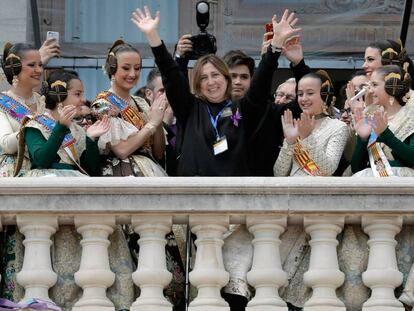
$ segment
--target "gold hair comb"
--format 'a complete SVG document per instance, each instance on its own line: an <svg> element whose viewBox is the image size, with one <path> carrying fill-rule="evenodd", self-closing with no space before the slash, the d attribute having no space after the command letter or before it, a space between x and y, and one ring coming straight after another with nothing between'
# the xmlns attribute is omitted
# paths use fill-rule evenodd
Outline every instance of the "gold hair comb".
<svg viewBox="0 0 414 311"><path fill-rule="evenodd" d="M53 88L58 87L56 86L61 86L65 88L67 88L67 83L60 80L56 80L58 81L53 82L50 87Z"/></svg>
<svg viewBox="0 0 414 311"><path fill-rule="evenodd" d="M13 53L11 53L6 57L6 61L11 58L16 58L20 60L21 58Z"/></svg>
<svg viewBox="0 0 414 311"><path fill-rule="evenodd" d="M385 76L384 81L388 81L390 79L395 78L401 80L401 75L397 73L393 73L393 72Z"/></svg>
<svg viewBox="0 0 414 311"><path fill-rule="evenodd" d="M388 53L391 53L396 55L397 56L399 55L395 50L391 48L387 48L387 49L383 51L381 55L383 56L384 55Z"/></svg>

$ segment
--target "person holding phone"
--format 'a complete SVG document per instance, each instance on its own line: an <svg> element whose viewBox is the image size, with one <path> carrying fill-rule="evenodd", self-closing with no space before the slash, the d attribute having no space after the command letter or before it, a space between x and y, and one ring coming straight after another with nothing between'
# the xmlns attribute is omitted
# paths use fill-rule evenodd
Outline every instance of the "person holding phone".
<svg viewBox="0 0 414 311"><path fill-rule="evenodd" d="M46 35L46 39L43 43L39 50L43 64L45 65L54 57L60 57L61 50L60 49L59 36L59 32L48 31Z"/></svg>

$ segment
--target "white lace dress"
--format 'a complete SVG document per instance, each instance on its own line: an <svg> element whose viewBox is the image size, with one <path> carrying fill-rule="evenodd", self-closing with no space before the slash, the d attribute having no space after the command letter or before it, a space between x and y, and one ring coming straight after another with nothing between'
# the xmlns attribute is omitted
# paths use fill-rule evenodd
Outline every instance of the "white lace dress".
<svg viewBox="0 0 414 311"><path fill-rule="evenodd" d="M302 148L308 151L312 160L314 161L325 176L331 176L337 168L345 147L348 137L348 131L347 126L344 122L326 117L323 120L319 127L312 132L309 136L301 141ZM274 166L274 176L310 176L294 161L293 152L294 145L288 145L285 139L277 160Z"/></svg>

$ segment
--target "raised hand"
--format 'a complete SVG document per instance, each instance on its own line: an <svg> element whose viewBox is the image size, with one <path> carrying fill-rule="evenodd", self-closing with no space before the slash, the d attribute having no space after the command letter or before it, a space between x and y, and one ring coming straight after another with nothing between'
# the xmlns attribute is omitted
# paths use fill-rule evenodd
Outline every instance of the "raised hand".
<svg viewBox="0 0 414 311"><path fill-rule="evenodd" d="M161 40L158 33L157 29L160 22L160 12L157 10L155 18L152 18L151 13L148 7L144 5L144 12L138 8L132 13L131 21L146 35L151 47L159 46L161 44Z"/></svg>
<svg viewBox="0 0 414 311"><path fill-rule="evenodd" d="M58 42L54 39L50 38L50 39L45 40L39 50L39 51L43 65L47 64L51 58L60 56L60 46Z"/></svg>
<svg viewBox="0 0 414 311"><path fill-rule="evenodd" d="M372 131L372 127L370 123L368 121L361 107L356 107L353 112L353 126L356 132L360 138L364 141L366 141L370 135Z"/></svg>
<svg viewBox="0 0 414 311"><path fill-rule="evenodd" d="M300 36L293 36L286 41L285 44L282 49L282 55L283 55L295 66L304 58L303 53L302 47L300 43Z"/></svg>
<svg viewBox="0 0 414 311"><path fill-rule="evenodd" d="M93 140L108 132L111 126L110 120L108 116L104 115L101 120L99 120L92 125L88 127L87 131L86 132L87 136L91 138Z"/></svg>
<svg viewBox="0 0 414 311"><path fill-rule="evenodd" d="M309 114L305 113L301 113L301 117L300 118L297 122L298 133L300 138L303 139L307 138L312 132L315 127L315 118L313 115L312 118Z"/></svg>
<svg viewBox="0 0 414 311"><path fill-rule="evenodd" d="M277 22L277 18L275 14L272 19L273 27L273 33L274 35L272 41L273 46L281 49L287 39L297 34L301 31L301 28L293 28L299 19L295 18L295 13L290 13L289 15L289 10L286 9L284 12L282 17L279 23Z"/></svg>
<svg viewBox="0 0 414 311"><path fill-rule="evenodd" d="M177 44L176 52L180 57L184 57L186 53L192 51L193 49L193 45L191 40L190 39L192 35L190 34L185 34L187 35L183 35L179 40Z"/></svg>
<svg viewBox="0 0 414 311"><path fill-rule="evenodd" d="M371 121L371 125L373 129L378 136L382 134L386 129L388 126L388 120L387 113L382 111L383 110L377 110L373 115Z"/></svg>
<svg viewBox="0 0 414 311"><path fill-rule="evenodd" d="M77 114L77 110L75 106L73 105L67 105L69 106L64 106L61 111L57 112L59 113L59 117L58 122L61 124L67 126L65 127L70 127L73 119L76 115Z"/></svg>
<svg viewBox="0 0 414 311"><path fill-rule="evenodd" d="M289 145L295 144L298 137L298 133L296 120L293 119L293 117L292 112L288 109L284 111L284 115L282 117L281 116L284 135L286 140Z"/></svg>

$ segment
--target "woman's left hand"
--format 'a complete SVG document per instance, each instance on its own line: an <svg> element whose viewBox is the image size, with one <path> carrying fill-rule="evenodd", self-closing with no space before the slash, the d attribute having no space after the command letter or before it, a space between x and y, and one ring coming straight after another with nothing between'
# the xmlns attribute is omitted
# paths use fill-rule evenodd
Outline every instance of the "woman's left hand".
<svg viewBox="0 0 414 311"><path fill-rule="evenodd" d="M295 36L293 37L288 39L282 49L282 55L283 55L295 66L299 64L302 60L304 58L303 54L303 50L300 41L300 36Z"/></svg>
<svg viewBox="0 0 414 311"><path fill-rule="evenodd" d="M99 120L92 125L88 127L87 132L87 136L93 140L94 140L109 131L110 127L111 127L110 118L106 115L104 115L101 120Z"/></svg>
<svg viewBox="0 0 414 311"><path fill-rule="evenodd" d="M387 113L382 111L376 111L372 117L370 121L372 127L376 134L379 136L385 131L388 126L388 120Z"/></svg>
<svg viewBox="0 0 414 311"><path fill-rule="evenodd" d="M160 22L160 12L158 11L157 10L155 18L152 18L151 13L148 7L144 5L144 13L141 9L137 8L135 12L133 12L131 20L141 31L147 35L148 35L156 31Z"/></svg>
<svg viewBox="0 0 414 311"><path fill-rule="evenodd" d="M282 47L287 39L297 34L301 31L301 28L293 28L298 20L293 12L289 14L289 10L286 9L279 23L278 24L276 15L274 15L272 19L273 27L273 33L274 35L272 41L272 46L278 48L282 48Z"/></svg>
<svg viewBox="0 0 414 311"><path fill-rule="evenodd" d="M308 137L312 132L315 127L315 119L313 115L312 117L306 113L301 113L301 116L299 120L298 121L298 129L299 137L302 139L304 139Z"/></svg>

